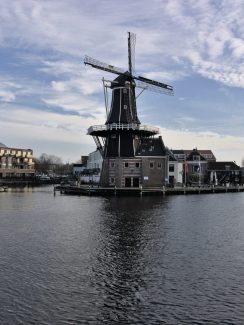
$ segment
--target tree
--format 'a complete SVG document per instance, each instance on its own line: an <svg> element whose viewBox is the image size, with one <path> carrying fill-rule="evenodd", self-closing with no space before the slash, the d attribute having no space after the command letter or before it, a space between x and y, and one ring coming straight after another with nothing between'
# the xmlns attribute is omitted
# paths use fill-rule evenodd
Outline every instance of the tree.
<svg viewBox="0 0 244 325"><path fill-rule="evenodd" d="M40 157L35 159L35 167L37 172L42 174L46 174L55 173L62 174L63 172L63 166L64 166L61 158L54 155L49 155L45 153L42 153Z"/></svg>

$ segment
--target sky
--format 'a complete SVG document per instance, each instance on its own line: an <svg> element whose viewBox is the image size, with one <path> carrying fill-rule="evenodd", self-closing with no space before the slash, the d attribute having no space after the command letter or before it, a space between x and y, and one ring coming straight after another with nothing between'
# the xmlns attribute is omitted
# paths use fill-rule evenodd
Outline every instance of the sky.
<svg viewBox="0 0 244 325"><path fill-rule="evenodd" d="M0 0L0 141L9 147L22 148L32 148L37 159L42 153L59 156L66 163L77 162L82 155L86 155L95 150L96 146L91 136L87 135L87 128L92 125L103 125L106 118L103 93L102 78L112 80L117 76L84 65L83 60L86 54L99 60L128 70L127 38L129 31L136 34L135 66L136 74L174 86L174 97L145 90L138 98L137 104L138 113L141 123L158 127L166 146L173 149L211 149L219 161L235 161L240 165L244 155L244 0L133 0L41 0Z"/></svg>

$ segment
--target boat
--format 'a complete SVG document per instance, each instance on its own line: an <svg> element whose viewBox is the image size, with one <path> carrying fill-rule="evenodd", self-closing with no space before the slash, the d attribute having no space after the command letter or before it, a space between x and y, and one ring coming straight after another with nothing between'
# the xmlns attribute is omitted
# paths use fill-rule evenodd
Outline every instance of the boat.
<svg viewBox="0 0 244 325"><path fill-rule="evenodd" d="M6 192L8 189L8 187L4 186L0 186L0 192Z"/></svg>

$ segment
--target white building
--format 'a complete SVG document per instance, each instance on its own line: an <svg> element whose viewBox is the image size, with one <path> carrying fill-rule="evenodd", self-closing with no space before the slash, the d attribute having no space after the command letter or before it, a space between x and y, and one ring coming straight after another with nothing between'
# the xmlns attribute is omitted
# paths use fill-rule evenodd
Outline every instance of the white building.
<svg viewBox="0 0 244 325"><path fill-rule="evenodd" d="M173 160L169 159L168 166L168 176L169 184L174 185L182 185L183 181L183 164L181 161Z"/></svg>
<svg viewBox="0 0 244 325"><path fill-rule="evenodd" d="M80 177L80 181L81 183L92 184L99 184L100 180L101 171L102 169L103 159L101 154L99 150L97 150L89 154L87 161L87 164L83 171L81 173Z"/></svg>
<svg viewBox="0 0 244 325"><path fill-rule="evenodd" d="M97 150L89 154L87 162L87 169L98 169L99 167L100 171L102 169L103 159L101 154L99 150Z"/></svg>

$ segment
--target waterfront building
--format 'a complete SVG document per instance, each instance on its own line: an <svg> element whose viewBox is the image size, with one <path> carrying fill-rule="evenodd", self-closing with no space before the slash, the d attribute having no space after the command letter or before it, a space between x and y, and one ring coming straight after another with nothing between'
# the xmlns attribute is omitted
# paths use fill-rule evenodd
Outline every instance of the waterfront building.
<svg viewBox="0 0 244 325"><path fill-rule="evenodd" d="M77 178L75 179L79 179L80 176L83 171L84 171L86 167L87 166L81 163L74 163L73 166L73 171L72 169L73 175Z"/></svg>
<svg viewBox="0 0 244 325"><path fill-rule="evenodd" d="M0 143L0 178L22 178L31 177L35 175L34 161L33 154L33 149L28 149L12 148Z"/></svg>
<svg viewBox="0 0 244 325"><path fill-rule="evenodd" d="M242 172L241 167L238 166L235 162L231 161L222 161L220 162L208 162L207 171L208 181L210 184L217 185L233 185L242 184Z"/></svg>
<svg viewBox="0 0 244 325"><path fill-rule="evenodd" d="M183 168L184 162L180 160L176 159L176 158L174 155L171 150L167 149L168 159L168 182L169 186L174 187L172 186L178 185L178 186L183 184L183 173L184 175Z"/></svg>
<svg viewBox="0 0 244 325"><path fill-rule="evenodd" d="M192 150L188 150L184 149L179 150L171 149L171 151L176 159L178 160L185 161L189 156L192 152ZM216 161L216 157L215 156L211 150L207 150L197 149L198 148L194 149L197 150L200 155L208 161Z"/></svg>
<svg viewBox="0 0 244 325"><path fill-rule="evenodd" d="M85 164L82 164L82 169L79 174L78 180L82 183L89 184L98 184L100 183L100 179L101 171L103 163L103 158L99 150L96 150L88 155L87 159Z"/></svg>
<svg viewBox="0 0 244 325"><path fill-rule="evenodd" d="M208 164L207 159L203 157L197 149L193 149L187 156L187 157L184 163L184 167L185 183L191 185L201 185L205 183L206 181L207 162Z"/></svg>
<svg viewBox="0 0 244 325"><path fill-rule="evenodd" d="M171 152L178 162L182 162L183 166L183 183L186 185L202 185L208 182L207 171L208 162L216 162L216 158L211 150L202 150L195 148L196 149L188 150L184 149L178 150L172 149Z"/></svg>
<svg viewBox="0 0 244 325"><path fill-rule="evenodd" d="M215 157L211 150L201 150L197 149L189 150L185 150L171 150L175 158L183 163L183 183L186 185L198 185L200 186L206 184L219 185L232 184L230 185L242 184L242 175L241 168L234 162L230 162L226 161L222 162L217 162ZM169 167L170 170L170 164Z"/></svg>
<svg viewBox="0 0 244 325"><path fill-rule="evenodd" d="M92 170L97 169L101 170L102 169L103 159L103 158L100 151L98 150L92 152L88 155L87 164L87 169Z"/></svg>
<svg viewBox="0 0 244 325"><path fill-rule="evenodd" d="M240 184L244 184L244 168L242 165L241 170L241 180Z"/></svg>

